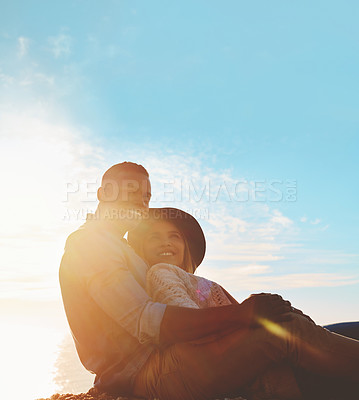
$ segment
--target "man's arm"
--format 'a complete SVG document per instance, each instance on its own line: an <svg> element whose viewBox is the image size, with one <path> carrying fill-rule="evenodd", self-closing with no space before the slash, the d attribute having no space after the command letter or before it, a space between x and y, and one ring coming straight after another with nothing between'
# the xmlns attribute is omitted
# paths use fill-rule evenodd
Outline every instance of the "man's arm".
<svg viewBox="0 0 359 400"><path fill-rule="evenodd" d="M80 231L71 234L67 241L60 269L60 282L67 286L73 281L81 283L87 294L107 316L124 329L141 343L150 342L158 345L159 339L160 326L166 305L154 302L152 300L128 268L128 262L125 255L126 248L114 238L101 231ZM72 288L73 295L76 300L76 290ZM96 307L91 312L96 315ZM144 270L147 270L143 260Z"/></svg>
<svg viewBox="0 0 359 400"><path fill-rule="evenodd" d="M265 294L253 295L240 304L234 304L226 306L200 309L194 309L172 306L167 306L166 310L163 317L160 330L160 344L168 344L196 340L212 334L224 332L233 329L237 329L245 327L254 327L259 324L258 319L261 318L269 319L273 321L285 321L291 318L290 314L291 308L290 303L282 299L279 295Z"/></svg>
<svg viewBox="0 0 359 400"><path fill-rule="evenodd" d="M118 323L141 342L149 340L154 343L167 344L195 340L212 334L242 327L255 325L255 316L261 316L271 319L279 318L284 312L288 312L288 307L284 310L277 307L285 301L275 295L258 295L252 296L240 304L235 304L228 306L203 309L191 309L165 305L153 302L126 267L126 260L122 257L118 244L111 246L103 236L99 236L83 238L81 234L75 241L69 241L64 257L64 262L75 268L87 284L89 293L95 301L114 321ZM153 312L149 309L155 307L160 308Z"/></svg>

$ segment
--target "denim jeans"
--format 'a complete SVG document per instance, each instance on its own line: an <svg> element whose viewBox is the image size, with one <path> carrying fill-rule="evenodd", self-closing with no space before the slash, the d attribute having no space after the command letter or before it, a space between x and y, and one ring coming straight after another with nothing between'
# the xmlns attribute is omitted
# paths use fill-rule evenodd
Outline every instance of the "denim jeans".
<svg viewBox="0 0 359 400"><path fill-rule="evenodd" d="M359 399L359 342L333 334L299 315L293 314L293 320L278 324L264 323L263 327L251 329L241 329L215 339L185 343L179 343L154 352L135 378L134 392L137 396L149 399L158 398L162 400L203 400L240 395L256 398L255 393L250 393L251 386L261 375L265 376L272 367L285 363L291 368L299 368L324 379L327 385L341 385L344 390L348 385L354 387ZM293 392L283 395L278 380L273 384L265 381L267 398L286 399L301 399L297 386L293 385Z"/></svg>

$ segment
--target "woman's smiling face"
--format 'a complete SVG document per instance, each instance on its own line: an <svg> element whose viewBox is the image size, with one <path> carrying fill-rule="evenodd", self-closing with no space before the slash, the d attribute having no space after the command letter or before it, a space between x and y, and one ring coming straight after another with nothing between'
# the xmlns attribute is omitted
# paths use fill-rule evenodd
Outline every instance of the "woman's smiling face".
<svg viewBox="0 0 359 400"><path fill-rule="evenodd" d="M184 259L185 245L182 235L175 225L170 222L164 220L154 221L144 239L143 250L145 259L151 267L152 265L159 263L166 263L182 267L183 261Z"/></svg>

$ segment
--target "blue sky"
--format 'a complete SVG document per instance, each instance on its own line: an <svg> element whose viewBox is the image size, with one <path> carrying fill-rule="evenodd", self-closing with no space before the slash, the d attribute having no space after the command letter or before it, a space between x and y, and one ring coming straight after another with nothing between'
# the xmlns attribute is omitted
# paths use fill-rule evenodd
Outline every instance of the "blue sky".
<svg viewBox="0 0 359 400"><path fill-rule="evenodd" d="M73 369L70 377L51 375L61 339L68 331L62 308L58 280L58 268L66 236L83 222L86 212L96 207L95 193L102 173L112 164L126 160L142 163L149 170L153 186L153 206L176 206L191 212L199 219L207 238L207 255L197 273L219 282L240 301L253 292L278 292L321 324L358 319L359 293L359 190L358 186L359 112L359 4L355 1L167 1L0 1L0 167L3 192L0 201L0 309L3 340L0 344L8 399L30 399L50 395L55 391L75 391L72 387L58 385L59 380L75 383ZM88 378L78 378L78 391L86 391L90 384ZM13 355L11 340L23 344L17 355ZM34 357L39 360L37 369L32 368ZM17 385L19 374L25 385ZM77 365L78 375L85 372Z"/></svg>
<svg viewBox="0 0 359 400"><path fill-rule="evenodd" d="M127 159L143 163L151 173L157 205L173 205L197 212L208 239L208 257L200 272L227 284L239 299L253 291L273 289L298 302L323 323L343 319L358 319L355 310L359 304L358 202L359 92L358 69L359 5L354 1L284 1L227 2L206 1L104 1L22 2L2 2L0 20L0 120L4 182L12 191L2 200L5 222L0 235L7 248L2 265L7 296L21 296L29 291L36 296L48 287L45 298L56 291L56 271L66 235L80 224L73 211L94 206L95 200L84 201L81 190L66 203L66 191L80 181L96 183L102 172L113 163ZM205 196L199 201L179 198L181 179L194 195L193 185L202 190L209 181L215 193L222 186L220 195L214 202ZM248 201L229 199L228 194L245 181L250 183L241 186ZM285 200L289 185L295 186L295 199ZM333 316L326 310L328 302L338 309ZM174 195L164 193L170 186ZM254 186L263 193L254 195ZM18 250L15 258L9 248Z"/></svg>

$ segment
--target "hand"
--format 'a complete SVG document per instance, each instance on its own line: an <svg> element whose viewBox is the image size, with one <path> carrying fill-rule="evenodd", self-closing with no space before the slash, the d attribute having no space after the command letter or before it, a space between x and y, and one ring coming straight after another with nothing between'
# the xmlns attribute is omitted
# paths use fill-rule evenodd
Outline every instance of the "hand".
<svg viewBox="0 0 359 400"><path fill-rule="evenodd" d="M252 327L259 325L259 319L267 319L272 321L281 322L291 320L291 313L292 309L290 301L285 301L280 295L265 293L261 293L259 294L254 294L245 300L240 304L241 308L241 313L246 324Z"/></svg>

